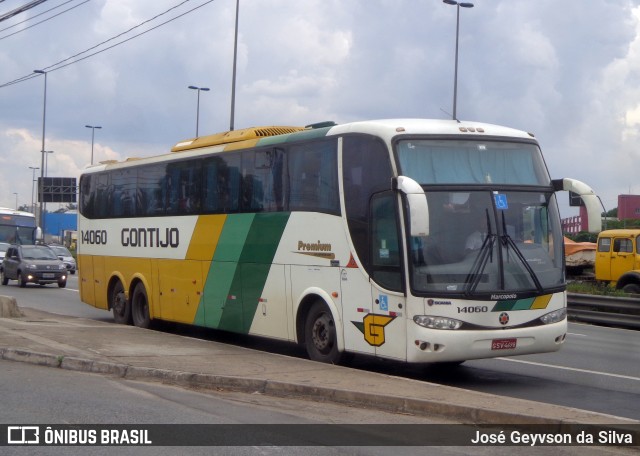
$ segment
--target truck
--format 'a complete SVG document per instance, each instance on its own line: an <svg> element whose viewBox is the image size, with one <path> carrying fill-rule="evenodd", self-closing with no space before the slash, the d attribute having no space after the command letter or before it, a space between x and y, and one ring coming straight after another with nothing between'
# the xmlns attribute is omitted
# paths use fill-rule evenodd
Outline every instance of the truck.
<svg viewBox="0 0 640 456"><path fill-rule="evenodd" d="M597 281L606 283L615 288L631 294L640 294L640 247L639 243L640 229L614 229L602 231L598 236L595 264L595 277Z"/></svg>

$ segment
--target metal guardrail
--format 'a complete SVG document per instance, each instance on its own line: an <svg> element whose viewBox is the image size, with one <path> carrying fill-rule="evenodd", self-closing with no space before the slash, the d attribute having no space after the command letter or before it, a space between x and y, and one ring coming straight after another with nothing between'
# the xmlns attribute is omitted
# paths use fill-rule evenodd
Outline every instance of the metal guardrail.
<svg viewBox="0 0 640 456"><path fill-rule="evenodd" d="M629 328L640 329L640 297L613 297L597 295L592 295L576 293L568 293L567 299L568 303L568 315L571 320Z"/></svg>

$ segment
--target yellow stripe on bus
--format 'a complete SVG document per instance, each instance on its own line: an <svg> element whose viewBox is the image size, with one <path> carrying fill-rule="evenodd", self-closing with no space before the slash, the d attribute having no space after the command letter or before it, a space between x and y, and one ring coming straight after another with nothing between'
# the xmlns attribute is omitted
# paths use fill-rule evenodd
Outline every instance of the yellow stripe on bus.
<svg viewBox="0 0 640 456"><path fill-rule="evenodd" d="M186 254L186 260L196 260L211 261L220 237L227 215L204 215L199 217L194 230L191 241Z"/></svg>
<svg viewBox="0 0 640 456"><path fill-rule="evenodd" d="M531 309L546 309L552 297L552 295L542 295L544 296L540 296L535 299L533 305L532 303Z"/></svg>

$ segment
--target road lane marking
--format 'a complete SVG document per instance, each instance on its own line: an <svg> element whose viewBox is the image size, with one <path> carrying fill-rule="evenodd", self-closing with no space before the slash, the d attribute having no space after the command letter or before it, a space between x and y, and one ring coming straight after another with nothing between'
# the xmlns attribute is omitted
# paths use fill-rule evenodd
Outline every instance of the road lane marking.
<svg viewBox="0 0 640 456"><path fill-rule="evenodd" d="M527 364L537 366L553 368L576 372L584 373L593 374L611 377L623 379L636 381L640 381L640 378L636 377L595 371L584 369L575 368L562 366L558 366L540 363L528 361L507 358L499 357L498 359L511 362Z"/></svg>

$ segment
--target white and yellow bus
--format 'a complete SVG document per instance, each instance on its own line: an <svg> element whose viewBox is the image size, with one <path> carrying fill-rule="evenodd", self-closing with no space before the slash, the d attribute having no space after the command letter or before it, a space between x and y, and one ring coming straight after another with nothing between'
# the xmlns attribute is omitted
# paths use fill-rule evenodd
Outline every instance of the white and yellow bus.
<svg viewBox="0 0 640 456"><path fill-rule="evenodd" d="M555 191L569 190L581 195L590 215L590 229L600 231L599 201L589 186L572 179L554 180L550 178L537 141L528 133L494 125L442 120L401 119L291 127L250 128L179 142L169 154L91 166L80 177L79 249L80 299L98 308L111 309L117 322L146 328L156 319L303 343L311 359L337 364L345 352L361 353L410 362L459 362L472 359L556 351L563 345L567 329L563 242Z"/></svg>

